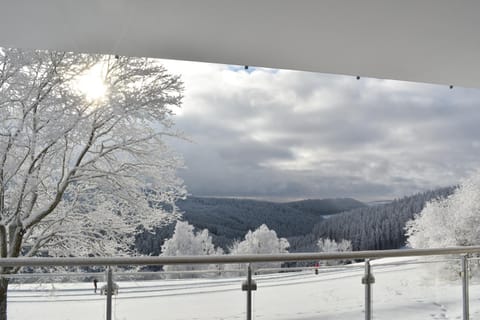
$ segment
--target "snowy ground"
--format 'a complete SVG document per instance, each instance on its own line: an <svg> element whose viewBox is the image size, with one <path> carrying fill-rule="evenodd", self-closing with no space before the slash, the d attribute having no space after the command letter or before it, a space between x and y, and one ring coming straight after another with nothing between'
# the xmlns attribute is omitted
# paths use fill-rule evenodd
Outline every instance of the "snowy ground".
<svg viewBox="0 0 480 320"><path fill-rule="evenodd" d="M310 271L257 276L258 289L254 294L253 307L255 319L288 319L292 320L329 319L362 319L364 315L364 287L361 283L364 267L352 265L339 270L321 269L319 276ZM199 319L245 319L246 294L240 290L242 279L218 279L139 281L119 282L120 288L119 295L113 299L113 318L118 320L129 319L151 320L156 319ZM415 260L401 259L383 259L372 262L372 268L376 281L373 287L373 305L374 319L462 319L462 295L460 278L450 281L440 280L437 276L437 264L411 264ZM58 284L47 283L40 285L10 285L8 311L10 320L20 320L43 319L56 320L105 319L105 297L93 293L92 283ZM470 309L471 319L480 319L480 283L470 283ZM390 265L399 262L403 265Z"/></svg>

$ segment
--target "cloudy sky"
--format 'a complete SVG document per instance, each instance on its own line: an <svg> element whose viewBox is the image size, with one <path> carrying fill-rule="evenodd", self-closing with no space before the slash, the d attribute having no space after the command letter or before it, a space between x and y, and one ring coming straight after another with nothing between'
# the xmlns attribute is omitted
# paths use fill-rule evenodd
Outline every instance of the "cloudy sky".
<svg viewBox="0 0 480 320"><path fill-rule="evenodd" d="M179 174L184 180L190 194L202 196L249 197L281 201L293 199L339 197L351 197L366 201L397 198L421 191L454 184L480 167L480 90L405 82L373 79L305 72L252 68L246 71L242 67L178 61L162 61L169 71L181 75L185 85L185 97L182 109L177 111L176 124L192 141L171 141L174 148L184 156L186 167Z"/></svg>

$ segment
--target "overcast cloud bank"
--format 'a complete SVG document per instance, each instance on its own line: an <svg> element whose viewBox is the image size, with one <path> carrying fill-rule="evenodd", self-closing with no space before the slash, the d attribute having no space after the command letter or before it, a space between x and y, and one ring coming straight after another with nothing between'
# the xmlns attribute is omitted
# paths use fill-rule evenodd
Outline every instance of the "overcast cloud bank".
<svg viewBox="0 0 480 320"><path fill-rule="evenodd" d="M441 186L456 184L461 179L480 167L480 90L414 83L343 76L303 72L254 68L247 70L221 65L176 61L162 61L170 72L181 74L186 88L183 108L177 112L177 127L185 132L192 142L174 141L174 146L185 158L187 168L181 172L190 193L197 195L265 198L279 200L307 198L352 197L363 200L394 198Z"/></svg>

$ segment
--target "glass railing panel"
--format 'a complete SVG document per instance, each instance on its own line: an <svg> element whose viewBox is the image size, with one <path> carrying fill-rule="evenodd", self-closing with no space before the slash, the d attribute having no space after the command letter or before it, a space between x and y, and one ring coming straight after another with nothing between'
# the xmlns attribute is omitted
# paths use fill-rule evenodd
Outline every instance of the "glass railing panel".
<svg viewBox="0 0 480 320"><path fill-rule="evenodd" d="M469 285L469 308L470 320L480 320L480 258L469 258L468 261L470 276L468 279Z"/></svg>
<svg viewBox="0 0 480 320"><path fill-rule="evenodd" d="M99 291L94 292L93 277L84 275L42 276L27 275L12 275L9 282L8 293L7 315L9 320L19 320L42 319L56 320L75 319L88 319L97 320L105 319L105 310L106 302L105 297L101 296ZM99 284L103 282L104 273L94 275L100 280Z"/></svg>
<svg viewBox="0 0 480 320"><path fill-rule="evenodd" d="M254 308L254 319L265 319L337 319L342 320L362 318L364 306L363 289L361 278L363 274L363 265L351 264L339 266L319 266L317 275L315 268L301 271L295 271L272 274L260 274L255 277L258 289L255 293Z"/></svg>
<svg viewBox="0 0 480 320"><path fill-rule="evenodd" d="M118 294L113 297L113 319L172 320L184 320L239 319L245 319L245 298L240 286L244 277L228 277L221 273L205 273L199 272L192 274L179 274L159 272L155 273L137 272L139 273L114 273L114 279L118 286Z"/></svg>
<svg viewBox="0 0 480 320"><path fill-rule="evenodd" d="M383 319L387 320L396 319L400 316L404 319L462 319L462 283L460 275L461 269L461 260L453 258L388 258L372 261L372 272L375 278L373 286L373 319Z"/></svg>

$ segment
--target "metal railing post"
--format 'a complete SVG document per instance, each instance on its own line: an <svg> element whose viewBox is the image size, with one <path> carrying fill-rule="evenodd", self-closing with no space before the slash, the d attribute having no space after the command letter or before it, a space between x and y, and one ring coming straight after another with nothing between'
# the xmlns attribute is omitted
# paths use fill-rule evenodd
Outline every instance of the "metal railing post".
<svg viewBox="0 0 480 320"><path fill-rule="evenodd" d="M252 289L251 287L252 281L251 266L249 263L247 273L247 283L248 287L247 292L247 320L251 320L252 318Z"/></svg>
<svg viewBox="0 0 480 320"><path fill-rule="evenodd" d="M463 311L463 320L468 320L469 318L469 272L468 259L468 255L462 255L461 259L462 269L461 273L462 281L462 291Z"/></svg>
<svg viewBox="0 0 480 320"><path fill-rule="evenodd" d="M364 277L362 277L362 282L365 286L365 320L371 320L372 318L372 286L371 286L375 281L375 279L371 272L370 259L366 259L365 262L365 270Z"/></svg>
<svg viewBox="0 0 480 320"><path fill-rule="evenodd" d="M255 291L257 288L256 282L252 279L252 271L251 264L248 264L247 271L247 279L242 285L242 291L247 291L247 302L246 319L248 320L252 320L252 291Z"/></svg>
<svg viewBox="0 0 480 320"><path fill-rule="evenodd" d="M107 272L107 294L106 313L106 320L111 320L112 318L112 300L113 286L112 271L110 267L108 267Z"/></svg>

